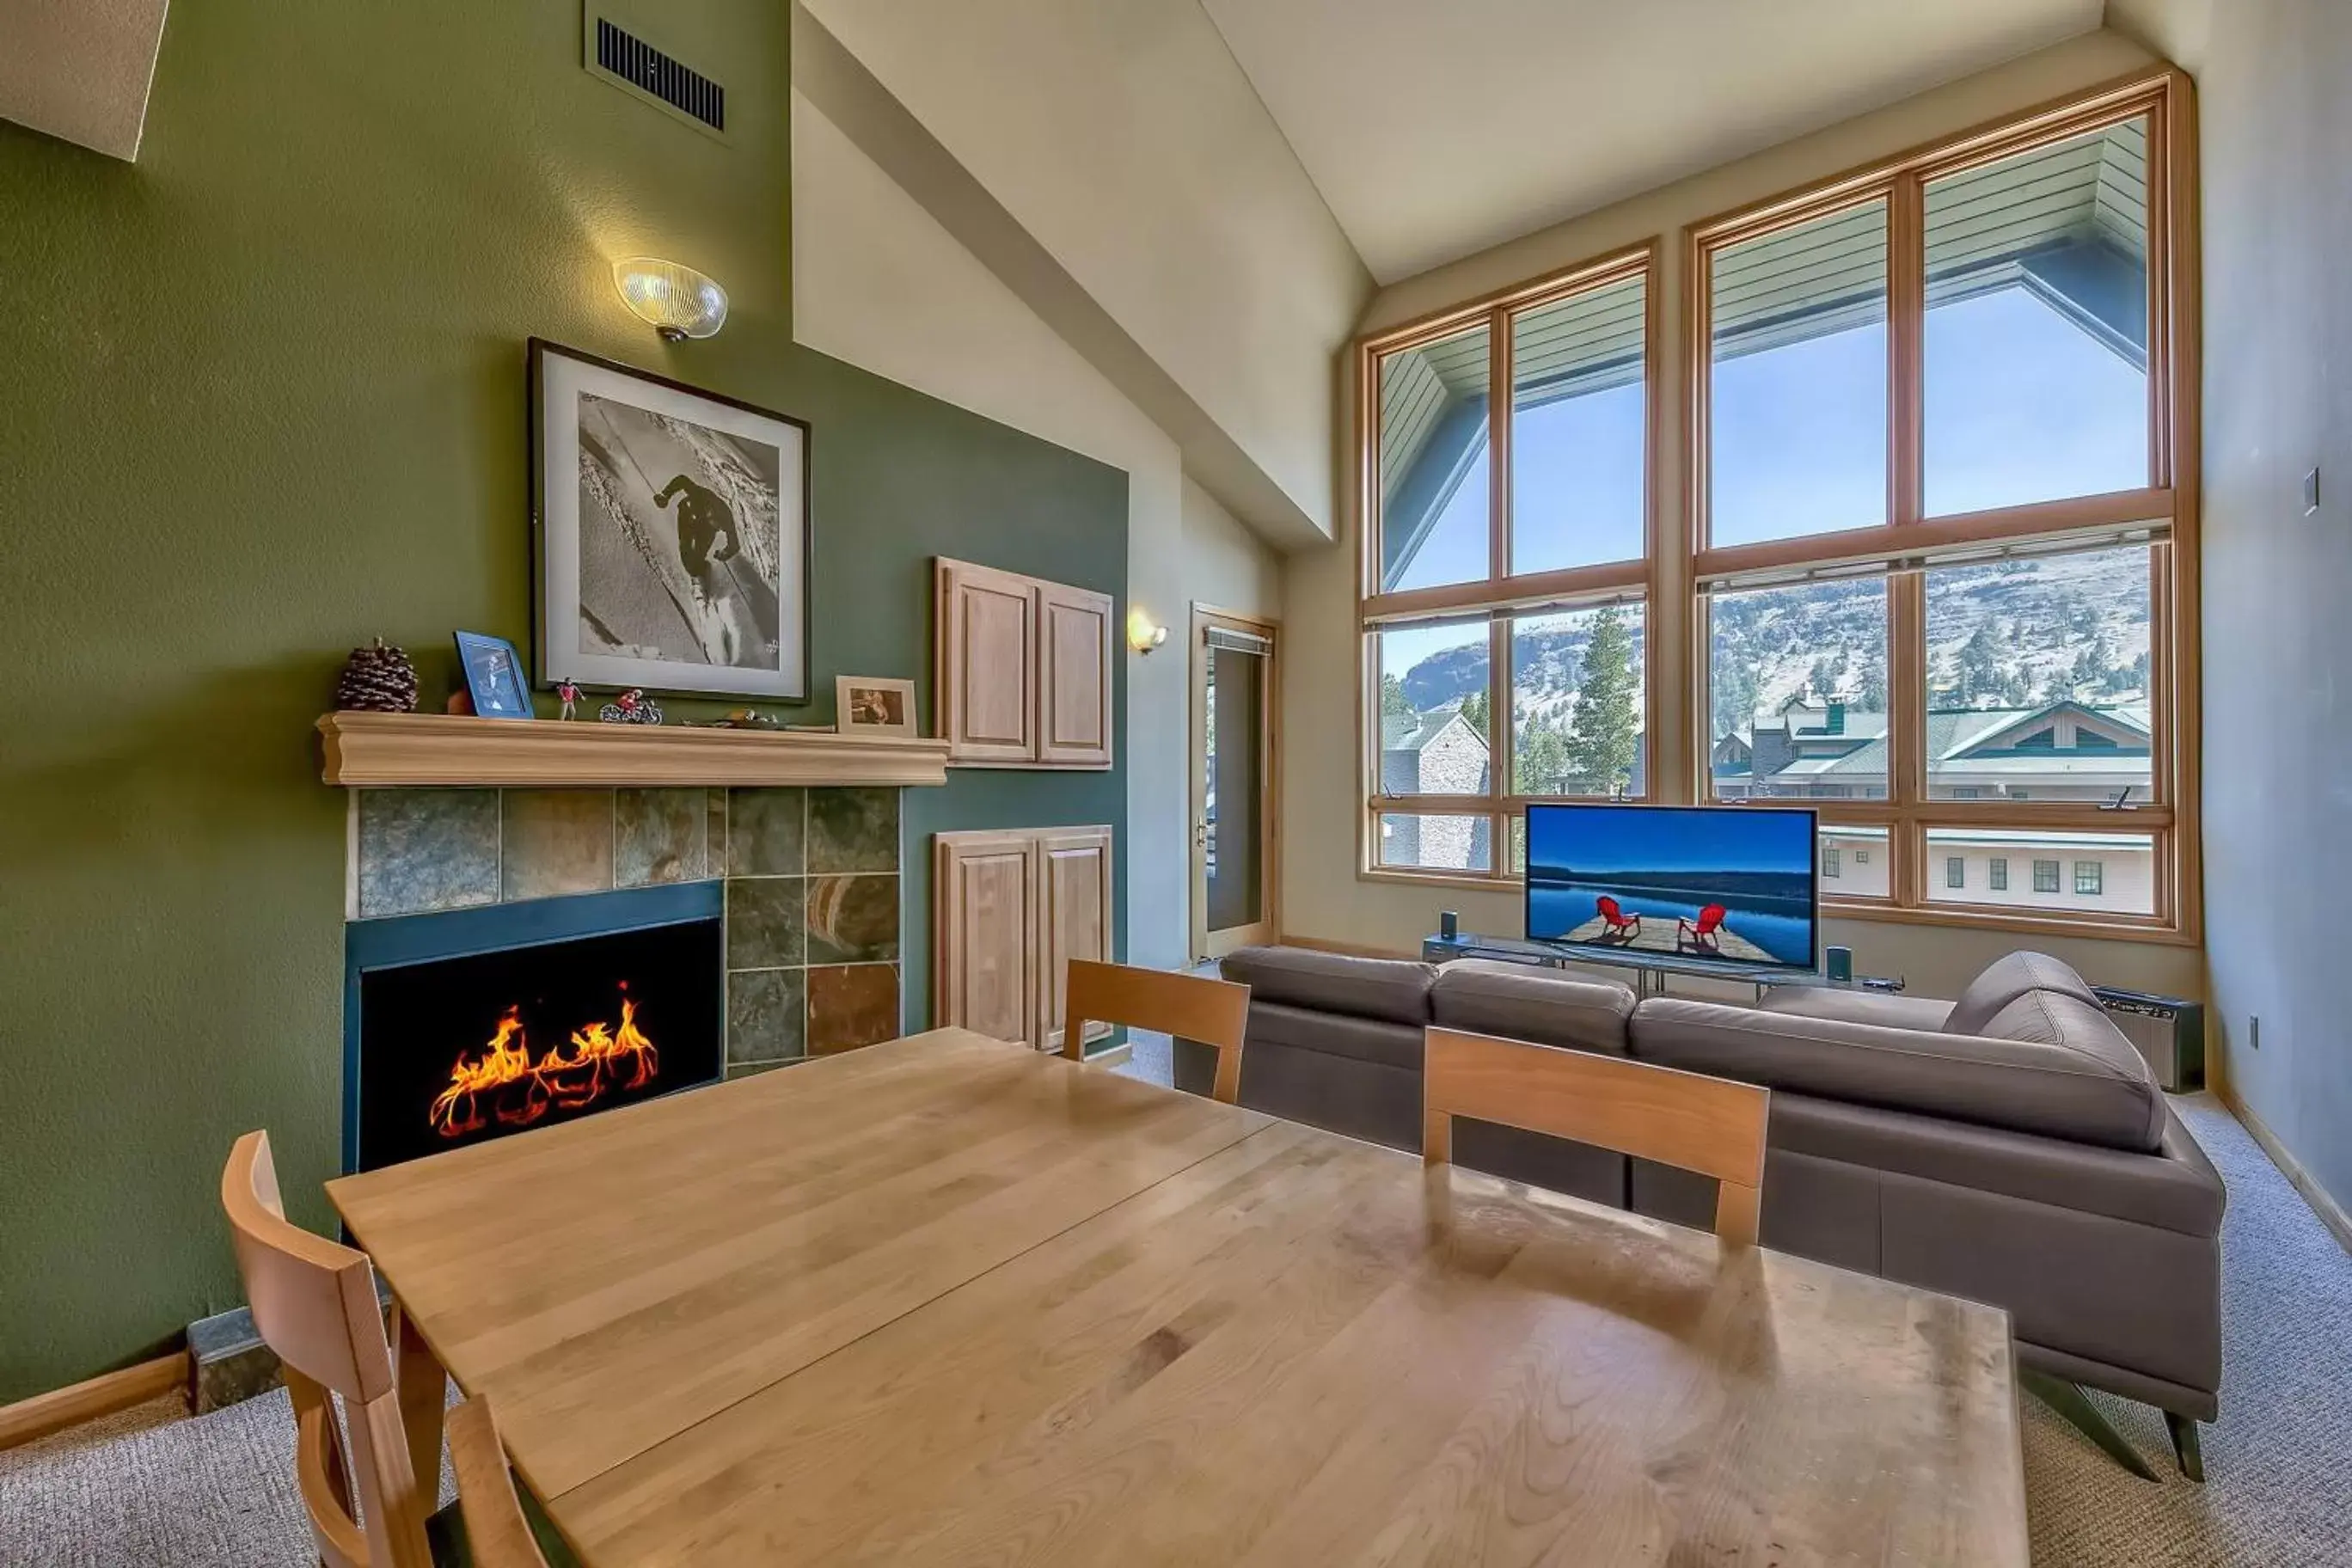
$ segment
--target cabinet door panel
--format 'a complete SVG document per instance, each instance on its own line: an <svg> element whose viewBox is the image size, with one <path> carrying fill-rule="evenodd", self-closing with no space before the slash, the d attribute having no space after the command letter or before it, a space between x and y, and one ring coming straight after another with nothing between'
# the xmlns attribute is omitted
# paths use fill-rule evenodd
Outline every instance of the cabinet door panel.
<svg viewBox="0 0 2352 1568"><path fill-rule="evenodd" d="M1114 602L1108 595L1043 583L1038 587L1041 672L1038 684L1039 760L1058 765L1108 767L1112 763L1111 660Z"/></svg>
<svg viewBox="0 0 2352 1568"><path fill-rule="evenodd" d="M1034 834L1016 832L938 834L935 842L935 1023L940 1026L958 1026L997 1037L1034 1044L1036 1039L1037 909L1039 846Z"/></svg>
<svg viewBox="0 0 2352 1568"><path fill-rule="evenodd" d="M1036 759L1037 595L1030 579L965 563L940 561L938 570L937 636L939 640L937 680L943 731L954 762L1029 762Z"/></svg>
<svg viewBox="0 0 2352 1568"><path fill-rule="evenodd" d="M1042 830L1038 835L1040 890L1037 902L1041 923L1038 1012L1041 1021L1041 1044L1050 1049L1061 1049L1066 1012L1067 963L1074 958L1108 962L1112 956L1113 909L1112 831L1108 826ZM1110 1026L1097 1024L1088 1029L1089 1041L1108 1037Z"/></svg>

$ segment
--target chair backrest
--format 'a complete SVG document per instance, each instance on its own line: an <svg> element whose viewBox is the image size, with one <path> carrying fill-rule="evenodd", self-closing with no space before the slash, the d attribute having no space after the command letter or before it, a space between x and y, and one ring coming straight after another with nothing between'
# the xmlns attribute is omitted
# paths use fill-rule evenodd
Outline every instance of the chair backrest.
<svg viewBox="0 0 2352 1568"><path fill-rule="evenodd" d="M1724 905L1711 903L1702 909L1696 925L1697 931L1702 934L1711 933L1721 926L1728 912Z"/></svg>
<svg viewBox="0 0 2352 1568"><path fill-rule="evenodd" d="M1073 1060L1083 1060L1085 1026L1090 1022L1148 1029L1211 1045L1219 1053L1212 1097L1227 1104L1236 1103L1250 992L1247 985L1206 977L1074 959L1067 965L1063 1054Z"/></svg>
<svg viewBox="0 0 2352 1568"><path fill-rule="evenodd" d="M1613 897L1603 895L1596 899L1597 912L1605 920L1615 923L1622 918L1622 907Z"/></svg>
<svg viewBox="0 0 2352 1568"><path fill-rule="evenodd" d="M1762 1088L1623 1058L1432 1027L1425 1032L1423 1151L1426 1164L1450 1162L1453 1117L1464 1116L1557 1136L1696 1172L1719 1182L1715 1233L1728 1245L1753 1245L1758 1235L1769 1093Z"/></svg>
<svg viewBox="0 0 2352 1568"><path fill-rule="evenodd" d="M297 1419L297 1478L321 1557L330 1568L433 1568L423 1524L435 1501L419 1489L403 1424L392 1354L369 1259L362 1253L315 1236L286 1221L267 1133L257 1130L237 1140L223 1173L221 1197L256 1330L279 1359ZM331 1394L343 1400L346 1421L339 1425ZM354 1488L361 1517L352 1516Z"/></svg>
<svg viewBox="0 0 2352 1568"><path fill-rule="evenodd" d="M548 1568L524 1515L490 1406L479 1395L448 1410L446 1430L472 1568Z"/></svg>

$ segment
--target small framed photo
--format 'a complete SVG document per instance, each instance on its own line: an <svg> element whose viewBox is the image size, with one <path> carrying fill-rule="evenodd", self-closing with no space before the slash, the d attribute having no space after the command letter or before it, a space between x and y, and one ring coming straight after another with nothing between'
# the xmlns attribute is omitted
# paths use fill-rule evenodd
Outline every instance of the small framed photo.
<svg viewBox="0 0 2352 1568"><path fill-rule="evenodd" d="M835 678L838 732L847 735L916 737L919 733L916 720L916 695L914 682L905 679L841 676Z"/></svg>
<svg viewBox="0 0 2352 1568"><path fill-rule="evenodd" d="M505 639L460 630L455 634L455 641L475 713L485 718L531 720L534 716L522 659L514 646Z"/></svg>

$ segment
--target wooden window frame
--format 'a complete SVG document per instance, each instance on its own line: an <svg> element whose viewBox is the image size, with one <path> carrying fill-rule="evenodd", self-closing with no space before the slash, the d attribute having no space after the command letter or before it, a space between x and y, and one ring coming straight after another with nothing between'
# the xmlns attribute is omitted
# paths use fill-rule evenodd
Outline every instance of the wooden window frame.
<svg viewBox="0 0 2352 1568"><path fill-rule="evenodd" d="M1893 863L1885 899L1823 896L1825 910L1878 920L2191 944L2200 940L2198 637L2200 378L2194 97L2186 74L2168 68L2135 75L1695 225L1685 229L1685 556L1694 604L1693 743L1700 759L1712 742L1705 598L1714 589L1798 580L1819 570L1879 567L1888 588L1888 799L1820 805L1824 825L1887 826ZM1951 516L1925 511L1926 193L1932 181L2140 118L2148 124L2148 481L2146 487ZM2118 809L2087 802L1930 799L1926 772L1926 572L1989 549L2060 543L2146 545L2150 557L2151 780L2147 802ZM1880 200L1888 209L1888 522L1808 537L1717 547L1709 540L1712 259L1721 249ZM1999 910L1930 900L1931 831L1954 828L2113 832L2154 839L2153 913L2034 909ZM1711 782L1702 768L1689 782L1695 798L1707 799Z"/></svg>
<svg viewBox="0 0 2352 1568"><path fill-rule="evenodd" d="M1513 623L1518 618L1639 603L1643 613L1643 709L1645 795L1627 798L1661 799L1658 605L1663 536L1660 395L1664 363L1664 243L1654 240L1602 256L1358 340L1354 356L1360 542L1357 623L1360 648L1358 875L1367 880L1513 889L1522 882L1512 868L1512 827L1529 803L1602 797L1514 794L1510 648ZM1511 456L1515 318L1581 294L1636 280L1643 283L1643 461L1642 554L1623 561L1517 575L1507 572L1512 533ZM1384 357L1458 335L1483 323L1488 337L1487 576L1472 582L1389 593L1381 592L1382 505L1380 467L1381 363ZM1381 794L1379 635L1385 630L1484 619L1488 626L1489 764L1487 790L1479 795L1395 795ZM1462 816L1486 820L1490 867L1483 870L1382 865L1380 820L1385 815Z"/></svg>
<svg viewBox="0 0 2352 1568"><path fill-rule="evenodd" d="M1823 896L1825 912L1879 921L2194 945L2201 938L2199 584L2201 405L2196 108L2187 75L2163 67L2065 97L1685 227L1680 234L1680 360L1666 364L1662 237L1358 339L1353 358L1359 575L1359 879L1509 890L1523 881L1511 868L1511 825L1530 797L1509 795L1508 615L1640 598L1644 602L1646 800L1672 804L1710 799L1707 593L1840 567L1884 571L1888 596L1889 776L1886 800L1812 802L1828 826L1886 829L1889 863L1885 897ZM1953 516L1927 517L1924 501L1925 202L1929 181L2142 116L2148 121L2149 484L2142 489ZM2151 800L2119 812L2088 802L1928 800L1925 755L1925 569L1969 550L2105 540L2150 547ZM1836 533L1714 549L1707 542L1710 256L1727 246L1882 198L1889 204L1889 522ZM1501 574L1509 545L1510 315L1637 275L1645 279L1645 558L1515 578ZM1381 356L1457 333L1485 321L1489 338L1489 555L1486 581L1380 594L1379 366ZM1488 616L1493 765L1486 795L1386 797L1379 794L1377 630L1388 624ZM2154 839L2153 914L1955 905L1929 900L1931 828L2118 832ZM1378 819L1382 813L1485 816L1491 822L1492 869L1470 873L1380 865ZM1671 451L1662 444L1661 405L1680 376L1684 437Z"/></svg>

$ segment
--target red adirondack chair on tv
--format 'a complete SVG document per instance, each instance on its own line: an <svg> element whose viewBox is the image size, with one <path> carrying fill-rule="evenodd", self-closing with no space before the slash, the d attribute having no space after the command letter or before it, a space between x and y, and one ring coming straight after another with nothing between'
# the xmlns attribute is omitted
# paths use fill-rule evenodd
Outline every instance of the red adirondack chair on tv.
<svg viewBox="0 0 2352 1568"><path fill-rule="evenodd" d="M1603 895L1596 900L1597 912L1607 927L1605 937L1622 939L1629 942L1640 934L1641 916L1637 913L1628 915L1613 897Z"/></svg>
<svg viewBox="0 0 2352 1568"><path fill-rule="evenodd" d="M1696 922L1678 917L1676 937L1678 948L1687 941L1691 946L1706 951L1714 951L1717 945L1717 935L1727 916L1726 907L1720 904L1708 904L1702 909Z"/></svg>

